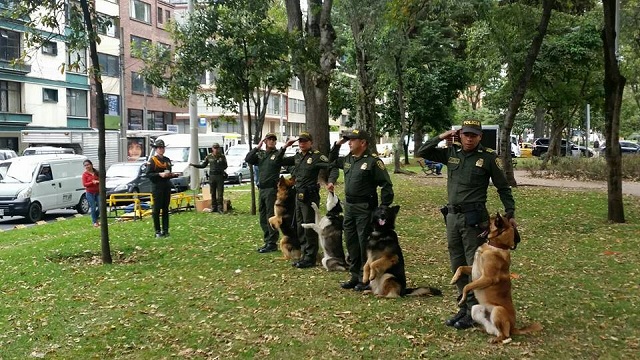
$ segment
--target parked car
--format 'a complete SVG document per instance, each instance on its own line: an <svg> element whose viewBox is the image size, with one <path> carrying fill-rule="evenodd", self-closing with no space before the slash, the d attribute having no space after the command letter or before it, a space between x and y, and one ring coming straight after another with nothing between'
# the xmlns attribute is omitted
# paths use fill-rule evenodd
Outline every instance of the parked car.
<svg viewBox="0 0 640 360"><path fill-rule="evenodd" d="M533 148L533 144L524 142L520 144L521 157L524 158L528 158L533 156L532 154Z"/></svg>
<svg viewBox="0 0 640 360"><path fill-rule="evenodd" d="M18 156L14 150L8 149L0 149L0 160L5 160L13 158Z"/></svg>
<svg viewBox="0 0 640 360"><path fill-rule="evenodd" d="M240 184L245 180L250 180L250 169L248 165L245 161L245 158L250 149L247 144L233 146L228 148L226 153L227 165L226 173L228 174L227 182L232 182Z"/></svg>
<svg viewBox="0 0 640 360"><path fill-rule="evenodd" d="M105 183L107 198L112 194L127 193L150 193L152 190L152 184L146 175L146 170L147 164L139 162L123 162L112 164L106 172L106 179Z"/></svg>
<svg viewBox="0 0 640 360"><path fill-rule="evenodd" d="M640 154L640 144L634 143L635 142L621 140L619 142L621 149L621 153L624 154ZM601 151L605 151L606 147L604 144L601 147Z"/></svg>
<svg viewBox="0 0 640 360"><path fill-rule="evenodd" d="M571 155L573 150L579 150L582 156L592 157L595 156L595 151L592 149L577 145L570 142L569 141L567 150L567 141L564 139L561 140L560 156L564 156ZM534 140L533 145L532 155L539 157L544 155L548 151L550 140L549 138L539 138Z"/></svg>

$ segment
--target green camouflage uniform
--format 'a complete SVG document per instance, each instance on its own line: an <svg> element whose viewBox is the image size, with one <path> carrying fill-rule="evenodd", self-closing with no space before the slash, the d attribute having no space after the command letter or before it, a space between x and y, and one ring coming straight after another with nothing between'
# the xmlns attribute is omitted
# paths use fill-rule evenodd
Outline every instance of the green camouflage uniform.
<svg viewBox="0 0 640 360"><path fill-rule="evenodd" d="M295 216L298 236L300 240L301 244L302 257L301 261L308 262L315 264L318 252L318 234L312 229L304 229L301 224L315 222L315 213L311 205L312 202L320 204L318 177L320 170L329 168L328 158L317 150L310 149L306 154L299 152L293 156L283 158L282 163L283 166L294 166L292 174L296 181L295 185L296 191L296 203ZM285 147L279 151L284 155Z"/></svg>
<svg viewBox="0 0 640 360"><path fill-rule="evenodd" d="M211 153L207 155L202 163L198 165L194 163L194 167L199 168L205 168L209 164L209 178L210 190L212 198L212 211L216 211L223 212L223 196L225 175L225 171L227 168L227 161L225 155L221 154L217 155L217 156Z"/></svg>
<svg viewBox="0 0 640 360"><path fill-rule="evenodd" d="M381 188L381 205L389 206L393 202L394 194L390 177L381 159L374 155L368 150L360 157L355 157L350 153L344 157L339 157L339 151L341 146L336 144L331 150L329 157L332 167L328 182L335 183L339 175L338 169L343 169L345 182L344 220L343 224L350 265L351 278L362 282L363 265L366 261L366 243L372 231L371 222L371 216L378 204L377 186Z"/></svg>
<svg viewBox="0 0 640 360"><path fill-rule="evenodd" d="M272 228L268 223L268 219L274 215L274 205L277 193L277 184L279 179L282 159L284 154L275 148L269 151L260 150L257 146L247 154L245 160L249 165L258 165L259 186L259 205L260 225L262 229L264 238L265 246L277 246L278 234L278 230Z"/></svg>
<svg viewBox="0 0 640 360"><path fill-rule="evenodd" d="M447 236L450 259L451 271L455 272L459 266L472 266L477 248L485 241L477 236L488 226L489 215L486 208L487 192L490 179L497 189L499 196L508 216L513 217L515 210L515 204L510 187L505 176L501 160L494 151L479 144L471 153L463 152L461 144L456 142L448 148L437 148L440 138L434 137L421 146L416 155L429 160L446 164L448 179L447 183L448 199L446 222ZM456 283L460 295L463 288L469 281L469 276L463 275ZM467 313L470 313L471 307L478 302L474 297L469 297L466 302Z"/></svg>

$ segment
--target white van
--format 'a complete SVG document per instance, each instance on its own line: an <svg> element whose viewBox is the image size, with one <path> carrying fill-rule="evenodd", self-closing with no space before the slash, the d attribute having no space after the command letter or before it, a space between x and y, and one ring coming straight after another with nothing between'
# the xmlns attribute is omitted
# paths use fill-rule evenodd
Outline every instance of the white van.
<svg viewBox="0 0 640 360"><path fill-rule="evenodd" d="M37 155L17 157L0 162L0 219L4 216L24 216L29 222L36 222L40 220L44 212L55 209L74 208L78 213L85 214L90 210L81 178L84 171L83 162L87 158L81 155L63 154L54 154L52 155Z"/></svg>
<svg viewBox="0 0 640 360"><path fill-rule="evenodd" d="M22 154L24 156L39 155L62 154L75 154L74 150L70 148L66 148L46 146L39 146L35 147L30 147L24 150Z"/></svg>
<svg viewBox="0 0 640 360"><path fill-rule="evenodd" d="M171 160L172 164L172 171L180 175L176 178L170 179L177 191L183 191L189 189L190 186L189 163L201 163L204 159L211 151L212 143L219 143L225 150L229 147L237 144L239 140L239 134L229 133L209 133L207 134L198 134L198 149L199 159L194 160L189 159L191 146L191 134L177 134L165 135L157 137L156 141L163 140L165 144L165 156ZM205 178L209 169L199 169L201 182Z"/></svg>

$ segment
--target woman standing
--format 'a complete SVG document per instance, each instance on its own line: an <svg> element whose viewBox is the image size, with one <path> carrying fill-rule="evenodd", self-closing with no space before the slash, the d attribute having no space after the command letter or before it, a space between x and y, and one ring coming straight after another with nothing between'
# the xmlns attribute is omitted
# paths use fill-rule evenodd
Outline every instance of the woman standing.
<svg viewBox="0 0 640 360"><path fill-rule="evenodd" d="M93 166L92 162L88 159L83 162L85 171L82 176L83 187L84 186L86 190L86 197L89 203L90 211L91 216L94 227L99 227L100 225L98 221L99 211L98 205L99 203L99 175L97 170Z"/></svg>
<svg viewBox="0 0 640 360"><path fill-rule="evenodd" d="M152 183L153 205L153 210L152 215L156 238L160 238L169 236L169 207L171 196L171 192L172 184L170 179L179 176L172 172L172 167L171 160L164 156L165 150L165 144L163 140L158 140L152 145L155 149L155 154L148 163L146 173L149 179ZM162 225L160 222L160 213L162 213Z"/></svg>

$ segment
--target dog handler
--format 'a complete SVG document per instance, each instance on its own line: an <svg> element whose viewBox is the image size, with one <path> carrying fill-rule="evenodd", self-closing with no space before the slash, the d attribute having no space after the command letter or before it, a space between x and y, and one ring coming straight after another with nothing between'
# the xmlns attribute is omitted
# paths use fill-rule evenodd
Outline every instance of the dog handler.
<svg viewBox="0 0 640 360"><path fill-rule="evenodd" d="M328 169L329 165L328 158L317 150L312 149L313 141L311 135L307 132L302 132L297 139L292 139L286 142L284 146L280 150L283 156L287 147L291 146L294 142L298 141L299 145L299 152L292 156L283 158L282 163L283 166L294 166L292 174L296 181L295 185L296 193L295 218L298 236L301 243L302 258L298 261L291 265L298 268L309 268L315 266L319 248L318 239L318 234L312 229L303 229L302 223L313 223L315 220L315 212L311 206L312 201L319 205L320 198L319 193L318 176L321 169Z"/></svg>
<svg viewBox="0 0 640 360"><path fill-rule="evenodd" d="M152 183L153 205L152 215L156 237L159 238L169 236L169 206L170 202L172 185L170 179L177 176L177 174L172 173L172 167L171 160L164 156L165 150L165 144L163 140L158 140L151 146L155 148L156 154L149 160L146 172L147 176ZM162 229L160 225L160 213L162 210Z"/></svg>
<svg viewBox="0 0 640 360"><path fill-rule="evenodd" d="M227 168L227 161L219 143L212 143L212 153L207 155L201 164L188 164L197 168L204 168L208 165L210 166L209 171L209 182L212 199L212 213L218 212L222 215L224 213L223 208L223 195L224 189L225 171Z"/></svg>
<svg viewBox="0 0 640 360"><path fill-rule="evenodd" d="M333 191L339 174L339 169L343 169L345 181L344 231L350 263L350 280L341 284L341 288L359 291L367 290L368 285L363 284L363 266L366 261L366 243L372 231L371 222L371 215L378 205L377 187L381 187L381 205L389 206L393 202L394 196L392 184L388 173L382 160L376 156L372 155L368 148L369 143L366 131L356 129L344 135L333 147L330 152L329 159L332 165L327 187L328 191ZM340 146L349 141L350 153L344 157L339 157Z"/></svg>
<svg viewBox="0 0 640 360"><path fill-rule="evenodd" d="M278 182L281 168L281 164L284 153L277 150L276 145L277 137L275 133L267 133L265 137L246 156L245 160L248 164L257 166L259 179L259 209L260 225L263 231L264 245L257 250L260 253L266 253L276 251L279 232L277 229L273 229L268 223L268 219L274 215L274 204L276 200ZM265 144L265 150L261 150L262 144Z"/></svg>
<svg viewBox="0 0 640 360"><path fill-rule="evenodd" d="M447 177L448 205L441 210L445 216L447 237L451 269L454 273L459 266L472 266L476 250L485 240L478 237L488 225L489 216L486 205L488 187L490 179L496 188L511 224L515 226L515 204L510 187L505 176L501 160L493 149L487 148L480 144L482 137L481 121L471 119L463 121L460 133L460 142L454 142L447 148L437 148L438 143L442 140L453 140L458 130L449 130L427 141L418 151L416 155L426 159L447 164ZM479 302L470 293L465 304L461 306L457 314L444 323L460 330L472 327L474 322L471 316L471 307ZM465 274L456 283L460 300L463 287L471 281Z"/></svg>

